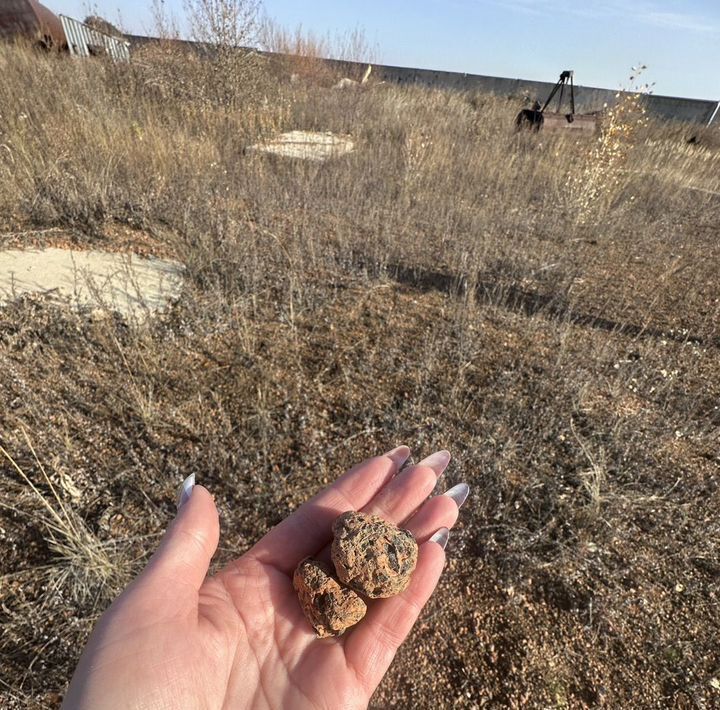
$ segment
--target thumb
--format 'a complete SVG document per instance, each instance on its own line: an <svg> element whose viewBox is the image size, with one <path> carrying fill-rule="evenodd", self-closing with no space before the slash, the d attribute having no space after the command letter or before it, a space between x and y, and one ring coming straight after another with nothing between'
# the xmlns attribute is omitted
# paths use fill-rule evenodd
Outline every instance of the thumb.
<svg viewBox="0 0 720 710"><path fill-rule="evenodd" d="M153 577L191 585L198 590L207 575L210 562L217 548L219 537L219 516L211 495L203 486L195 486L193 474L183 483L177 516L163 538L158 550L154 553L143 574L150 583Z"/></svg>

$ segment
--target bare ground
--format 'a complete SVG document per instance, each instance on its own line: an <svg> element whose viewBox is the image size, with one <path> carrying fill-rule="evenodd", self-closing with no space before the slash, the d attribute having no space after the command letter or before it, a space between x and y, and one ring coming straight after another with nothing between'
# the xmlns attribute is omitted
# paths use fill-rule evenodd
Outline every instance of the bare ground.
<svg viewBox="0 0 720 710"><path fill-rule="evenodd" d="M102 609L143 563L173 515L175 487L191 471L215 494L224 531L217 565L242 552L288 512L362 457L407 442L418 457L443 446L455 456L437 491L466 480L473 489L448 546L449 562L439 589L373 700L373 707L575 707L712 708L720 703L720 658L718 654L720 363L719 205L714 195L678 188L687 177L715 190L717 153L712 141L690 156L675 127L653 127L653 143L637 132L627 161L658 176L608 183L586 222L576 220L581 201L567 190L571 174L583 170L585 149L559 140L526 141L505 131L515 107L499 100L408 90L339 95L310 88L279 97L280 115L244 113L242 122L223 110L190 112L145 94L144 82L116 77L124 92L84 67L46 64L42 71L73 86L73 101L95 106L94 122L43 104L24 107L30 118L5 117L3 140L14 155L0 164L3 246L81 245L175 258L188 265L185 291L176 306L139 329L118 318L94 320L27 297L0 311L0 442L15 464L4 458L0 514L0 697L5 707L57 707L87 633ZM302 126L354 136L356 153L324 165L289 164L242 152L265 135ZM62 131L76 150L58 172L40 158ZM1 55L3 74L24 86L40 80L22 59ZM73 530L52 530L42 498L69 514ZM26 132L26 119L46 131ZM555 151L570 161L559 169ZM177 131L158 130L176 120Z"/></svg>

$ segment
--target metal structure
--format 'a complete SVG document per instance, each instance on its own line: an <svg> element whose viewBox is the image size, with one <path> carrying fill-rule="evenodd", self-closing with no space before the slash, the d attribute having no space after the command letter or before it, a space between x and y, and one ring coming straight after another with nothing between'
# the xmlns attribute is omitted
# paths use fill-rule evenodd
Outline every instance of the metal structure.
<svg viewBox="0 0 720 710"><path fill-rule="evenodd" d="M719 101L708 121L706 125L709 126L713 123L716 117L720 111L720 101Z"/></svg>
<svg viewBox="0 0 720 710"><path fill-rule="evenodd" d="M43 48L69 52L73 56L83 57L98 56L107 56L116 61L130 61L130 44L127 40L107 34L88 25L63 15L57 16L36 0L0 0L0 39L24 38Z"/></svg>
<svg viewBox="0 0 720 710"><path fill-rule="evenodd" d="M11 39L22 37L36 43L45 48L62 48L65 43L65 36L59 18L48 9L35 0L0 0L0 39Z"/></svg>
<svg viewBox="0 0 720 710"><path fill-rule="evenodd" d="M103 33L83 23L61 14L59 18L70 54L78 57L107 56L116 61L126 62L130 60L130 43L126 40Z"/></svg>
<svg viewBox="0 0 720 710"><path fill-rule="evenodd" d="M537 131L541 129L548 130L569 130L591 132L595 132L597 125L597 113L575 114L574 75L573 70L565 70L560 74L560 78L553 88L544 105L540 106L537 100L531 109L524 109L519 112L515 120L516 128L521 129L527 128ZM568 95L571 110L567 113L562 113L563 99L566 93L566 89L569 89ZM546 111L557 94L558 95L556 112Z"/></svg>

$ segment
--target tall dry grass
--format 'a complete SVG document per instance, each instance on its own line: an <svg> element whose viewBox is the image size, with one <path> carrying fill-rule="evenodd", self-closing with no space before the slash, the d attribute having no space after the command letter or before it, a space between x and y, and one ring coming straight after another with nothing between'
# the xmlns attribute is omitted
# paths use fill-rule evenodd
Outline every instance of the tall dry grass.
<svg viewBox="0 0 720 710"><path fill-rule="evenodd" d="M644 125L634 133L598 197L603 208L581 222L570 181L592 172L593 143L563 135L514 133L515 102L503 98L382 85L347 92L271 79L275 68L227 94L203 90L204 60L168 44L151 48L129 67L69 60L0 47L0 207L3 243L44 243L62 230L78 247L114 246L117 233L133 233L187 264L186 294L172 311L143 330L116 319L93 322L29 299L0 312L2 472L2 606L0 653L11 702L54 704L90 626L108 596L131 576L171 517L174 488L181 477L196 470L213 490L224 516L223 560L243 550L287 511L359 457L405 440L418 452L447 445L459 461L450 475L469 480L475 491L433 619L444 632L431 639L442 660L430 675L452 696L458 664L467 669L467 708L488 694L506 706L529 688L540 704L560 697L579 705L604 682L616 707L687 692L675 671L713 673L704 663L714 640L708 599L716 554L716 460L720 302L718 290L718 149L710 135L691 145L678 126ZM344 158L321 165L263 156L245 148L281 130L330 130L353 137L358 149ZM418 648L411 644L377 702L423 705L435 695L409 671ZM658 589L681 584L693 594L672 601L680 626L666 626L670 601ZM577 662L552 656L559 643L571 643ZM65 513L76 538L54 530ZM646 591L649 607L636 604L633 583ZM702 700L710 692L706 677L692 692ZM488 630L502 660L492 664ZM597 651L612 628L615 642Z"/></svg>
<svg viewBox="0 0 720 710"><path fill-rule="evenodd" d="M308 81L316 85L330 86L341 77L338 73L343 65L332 65L324 60L333 59L345 63L345 74L355 74L347 77L356 80L360 80L357 67L353 67L351 63L369 65L380 62L380 54L377 46L373 46L362 29L358 27L350 31L331 33L320 35L299 25L291 31L266 15L259 24L258 39L259 45L264 51L282 55L274 58L281 72L297 81Z"/></svg>

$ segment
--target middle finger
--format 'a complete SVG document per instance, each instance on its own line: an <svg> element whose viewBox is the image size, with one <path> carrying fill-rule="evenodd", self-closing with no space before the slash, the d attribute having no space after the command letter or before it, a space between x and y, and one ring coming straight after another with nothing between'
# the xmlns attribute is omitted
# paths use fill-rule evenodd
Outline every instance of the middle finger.
<svg viewBox="0 0 720 710"><path fill-rule="evenodd" d="M363 513L378 515L388 521L399 524L409 518L422 504L432 492L439 478L447 467L450 460L450 455L448 451L442 450L432 454L413 466L406 468L389 481L362 509Z"/></svg>

